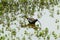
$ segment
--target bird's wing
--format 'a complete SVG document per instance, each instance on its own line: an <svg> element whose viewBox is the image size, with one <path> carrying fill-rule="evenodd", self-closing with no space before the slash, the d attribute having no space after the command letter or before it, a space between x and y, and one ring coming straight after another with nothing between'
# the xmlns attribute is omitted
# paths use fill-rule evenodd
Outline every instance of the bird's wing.
<svg viewBox="0 0 60 40"><path fill-rule="evenodd" d="M35 20L34 18L29 18L29 19L31 22Z"/></svg>
<svg viewBox="0 0 60 40"><path fill-rule="evenodd" d="M36 19L32 18L30 19L33 21Z"/></svg>

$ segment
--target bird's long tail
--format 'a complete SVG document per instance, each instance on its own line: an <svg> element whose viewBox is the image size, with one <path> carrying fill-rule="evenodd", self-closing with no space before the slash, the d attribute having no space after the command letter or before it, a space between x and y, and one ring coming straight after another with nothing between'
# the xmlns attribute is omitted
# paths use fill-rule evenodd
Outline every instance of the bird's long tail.
<svg viewBox="0 0 60 40"><path fill-rule="evenodd" d="M41 23L38 19L38 21L41 27Z"/></svg>

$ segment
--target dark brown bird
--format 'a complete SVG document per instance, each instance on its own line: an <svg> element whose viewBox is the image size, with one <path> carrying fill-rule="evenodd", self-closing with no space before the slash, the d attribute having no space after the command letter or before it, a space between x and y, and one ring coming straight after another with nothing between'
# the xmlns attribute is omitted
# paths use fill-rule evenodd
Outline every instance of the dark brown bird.
<svg viewBox="0 0 60 40"><path fill-rule="evenodd" d="M36 21L37 23L37 20L40 24L41 26L40 20L39 22L38 19L31 18L27 18L28 22L29 22L28 26L35 29L35 30L40 29L41 31L41 28L40 27L36 27L35 24Z"/></svg>
<svg viewBox="0 0 60 40"><path fill-rule="evenodd" d="M38 19L30 18L29 19L26 15L22 16L24 17L28 20L29 24L35 24L36 21L38 21Z"/></svg>
<svg viewBox="0 0 60 40"><path fill-rule="evenodd" d="M29 18L25 15L21 17L23 17L27 18L27 19L29 23L30 24L34 24L38 21L40 24L41 25L40 21L38 19L30 18Z"/></svg>
<svg viewBox="0 0 60 40"><path fill-rule="evenodd" d="M37 29L39 28L35 26L35 23L38 21L40 24L41 25L40 21L38 19L30 18L29 18L25 15L21 17L24 17L28 20L29 24L25 26L29 26L31 28Z"/></svg>

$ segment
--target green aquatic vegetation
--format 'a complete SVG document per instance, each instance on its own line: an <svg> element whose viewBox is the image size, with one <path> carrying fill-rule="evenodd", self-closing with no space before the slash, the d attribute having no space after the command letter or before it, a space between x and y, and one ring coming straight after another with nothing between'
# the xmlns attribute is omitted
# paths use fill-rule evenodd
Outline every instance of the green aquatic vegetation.
<svg viewBox="0 0 60 40"><path fill-rule="evenodd" d="M58 24L57 26L57 30L59 30L60 28Z"/></svg>
<svg viewBox="0 0 60 40"><path fill-rule="evenodd" d="M0 40L5 40L5 36L0 36Z"/></svg>
<svg viewBox="0 0 60 40"><path fill-rule="evenodd" d="M57 39L57 35L53 30L52 35L53 35L55 39Z"/></svg>
<svg viewBox="0 0 60 40"><path fill-rule="evenodd" d="M11 33L11 34L15 36L16 34L16 30L12 30Z"/></svg>
<svg viewBox="0 0 60 40"><path fill-rule="evenodd" d="M24 40L25 40L25 36L21 39Z"/></svg>
<svg viewBox="0 0 60 40"><path fill-rule="evenodd" d="M45 28L45 37L48 33L48 28Z"/></svg>
<svg viewBox="0 0 60 40"><path fill-rule="evenodd" d="M44 30L42 30L39 35L40 36L42 36L43 38L44 34Z"/></svg>
<svg viewBox="0 0 60 40"><path fill-rule="evenodd" d="M48 28L43 29L45 30L36 30L36 32L35 33L38 38L43 37L44 40L47 38L49 40L50 36L48 36Z"/></svg>
<svg viewBox="0 0 60 40"><path fill-rule="evenodd" d="M45 38L48 34L48 28L45 28L45 30L41 30L40 32L40 30L36 32L35 33L37 37L43 37L45 40Z"/></svg>
<svg viewBox="0 0 60 40"><path fill-rule="evenodd" d="M52 17L54 17L52 12L50 15Z"/></svg>
<svg viewBox="0 0 60 40"><path fill-rule="evenodd" d="M58 9L57 14L58 16L60 14Z"/></svg>
<svg viewBox="0 0 60 40"><path fill-rule="evenodd" d="M2 28L2 33L4 33L4 28Z"/></svg>
<svg viewBox="0 0 60 40"><path fill-rule="evenodd" d="M47 40L50 40L50 35L47 35Z"/></svg>
<svg viewBox="0 0 60 40"><path fill-rule="evenodd" d="M30 36L28 39L31 40L32 40Z"/></svg>
<svg viewBox="0 0 60 40"><path fill-rule="evenodd" d="M24 34L29 35L29 33L25 30Z"/></svg>
<svg viewBox="0 0 60 40"><path fill-rule="evenodd" d="M58 23L59 21L60 20L56 19L55 23Z"/></svg>
<svg viewBox="0 0 60 40"><path fill-rule="evenodd" d="M43 30L40 32L40 36L44 37L47 36L48 32L48 28L45 28L45 30Z"/></svg>

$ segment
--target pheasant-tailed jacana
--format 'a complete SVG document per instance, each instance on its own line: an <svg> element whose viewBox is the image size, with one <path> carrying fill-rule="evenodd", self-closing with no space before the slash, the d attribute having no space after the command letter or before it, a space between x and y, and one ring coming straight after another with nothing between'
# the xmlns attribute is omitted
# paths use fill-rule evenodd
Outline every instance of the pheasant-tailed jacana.
<svg viewBox="0 0 60 40"><path fill-rule="evenodd" d="M27 19L29 23L30 25L31 23L32 28L37 29L39 28L41 31L41 28L35 26L35 23L37 20L40 24L41 26L40 20L39 22L38 19L31 18L27 18Z"/></svg>
<svg viewBox="0 0 60 40"><path fill-rule="evenodd" d="M37 20L40 24L41 25L40 21L37 19L32 18L28 18L27 17L25 14L24 16L21 16L27 18L27 20L28 20L29 24L27 26L31 27L35 29L39 29L36 27L35 28L35 23Z"/></svg>
<svg viewBox="0 0 60 40"><path fill-rule="evenodd" d="M38 20L39 19L29 18L25 15L23 17L27 18L27 19L30 25L31 24L35 24L36 20L37 21L41 24Z"/></svg>

